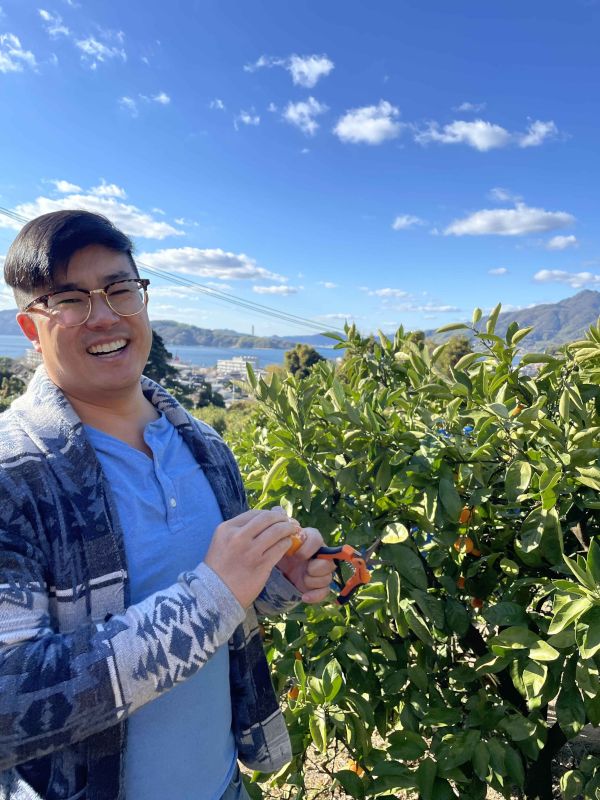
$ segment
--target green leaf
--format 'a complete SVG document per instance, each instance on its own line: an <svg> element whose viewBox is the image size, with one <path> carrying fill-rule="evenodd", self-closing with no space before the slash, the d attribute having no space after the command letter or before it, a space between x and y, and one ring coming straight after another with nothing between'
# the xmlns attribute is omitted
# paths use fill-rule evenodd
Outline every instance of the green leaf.
<svg viewBox="0 0 600 800"><path fill-rule="evenodd" d="M339 663L336 659L332 659L327 665L323 672L322 683L324 696L327 702L332 702L338 694L344 683L344 677L342 669Z"/></svg>
<svg viewBox="0 0 600 800"><path fill-rule="evenodd" d="M350 770L340 770L334 773L334 777L340 784L346 794L350 795L350 797L362 800L365 798L365 790L363 780L354 772Z"/></svg>
<svg viewBox="0 0 600 800"><path fill-rule="evenodd" d="M446 605L445 616L448 627L454 632L460 636L464 636L468 631L470 624L470 617L463 604L452 598L447 598Z"/></svg>
<svg viewBox="0 0 600 800"><path fill-rule="evenodd" d="M521 757L515 749L511 747L506 747L505 764L508 775L514 785L515 783L521 790L524 786L525 776L523 764Z"/></svg>
<svg viewBox="0 0 600 800"><path fill-rule="evenodd" d="M490 756L490 752L487 744L483 741L479 741L475 746L472 759L474 772L481 781L486 781L488 775Z"/></svg>
<svg viewBox="0 0 600 800"><path fill-rule="evenodd" d="M580 617L576 624L576 639L581 651L581 656L585 659L593 657L600 649L600 606L595 606Z"/></svg>
<svg viewBox="0 0 600 800"><path fill-rule="evenodd" d="M469 329L468 325L464 323L453 323L441 327L436 329L436 333L441 333L458 330L464 330Z"/></svg>
<svg viewBox="0 0 600 800"><path fill-rule="evenodd" d="M569 770L560 777L560 788L562 796L564 800L578 800L583 794L585 782L585 778L582 772L578 770Z"/></svg>
<svg viewBox="0 0 600 800"><path fill-rule="evenodd" d="M397 544L406 541L409 537L409 532L404 524L397 522L387 525L384 529L381 540L383 544Z"/></svg>
<svg viewBox="0 0 600 800"><path fill-rule="evenodd" d="M492 311L486 322L486 331L489 335L494 333L498 317L500 313L502 304L498 303Z"/></svg>
<svg viewBox="0 0 600 800"><path fill-rule="evenodd" d="M505 489L508 500L513 502L517 500L518 496L526 492L530 484L532 475L532 467L528 462L522 461L515 461L511 463L506 472L505 479Z"/></svg>
<svg viewBox="0 0 600 800"><path fill-rule="evenodd" d="M534 662L536 661L528 660L523 671L522 676L523 683L525 687L527 696L530 700L535 698L540 695L546 681L548 669L545 665Z"/></svg>
<svg viewBox="0 0 600 800"><path fill-rule="evenodd" d="M495 626L512 626L521 624L527 622L527 618L524 610L521 605L513 602L503 601L487 608L482 614L486 621Z"/></svg>
<svg viewBox="0 0 600 800"><path fill-rule="evenodd" d="M439 484L439 495L440 501L449 519L454 522L458 522L459 515L463 506L463 503L456 489L453 481L447 478L441 478Z"/></svg>
<svg viewBox="0 0 600 800"><path fill-rule="evenodd" d="M274 462L266 476L263 484L261 498L265 498L267 495L273 483L280 475L283 471L288 461L288 457L281 456Z"/></svg>
<svg viewBox="0 0 600 800"><path fill-rule="evenodd" d="M477 324L480 320L482 316L482 310L479 308L475 308L472 315L472 324L473 326Z"/></svg>
<svg viewBox="0 0 600 800"><path fill-rule="evenodd" d="M327 733L324 713L319 709L309 717L309 729L314 745L320 752L325 753L327 749Z"/></svg>
<svg viewBox="0 0 600 800"><path fill-rule="evenodd" d="M586 714L583 700L576 684L576 671L577 657L570 659L563 673L560 691L556 700L556 710L557 720L561 729L569 739L574 737L586 723Z"/></svg>
<svg viewBox="0 0 600 800"><path fill-rule="evenodd" d="M396 759L412 761L420 758L428 751L428 746L423 737L418 734L411 731L403 730L392 733L388 738L389 747L388 752L391 757Z"/></svg>
<svg viewBox="0 0 600 800"><path fill-rule="evenodd" d="M438 770L446 772L453 769L471 760L476 745L480 738L481 734L479 730L471 730L455 734L448 734L444 736L441 743L434 752L438 763Z"/></svg>
<svg viewBox="0 0 600 800"><path fill-rule="evenodd" d="M520 714L515 713L510 716L503 719L500 723L499 727L506 732L513 741L523 741L534 736L536 729L536 725L532 721Z"/></svg>
<svg viewBox="0 0 600 800"><path fill-rule="evenodd" d="M408 545L398 544L387 547L381 551L382 556L389 555L401 577L414 586L422 590L426 590L428 585L426 573L421 558Z"/></svg>
<svg viewBox="0 0 600 800"><path fill-rule="evenodd" d="M555 364L559 363L557 359L547 354L539 353L526 353L521 359L519 363L520 366L525 366L531 364L542 363Z"/></svg>
<svg viewBox="0 0 600 800"><path fill-rule="evenodd" d="M600 545L595 537L591 542L586 561L587 571L596 585L600 587Z"/></svg>
<svg viewBox="0 0 600 800"><path fill-rule="evenodd" d="M548 634L555 634L565 629L580 617L584 613L591 608L591 602L586 598L581 598L574 601L569 599L565 604L561 606L554 616L548 630Z"/></svg>
<svg viewBox="0 0 600 800"><path fill-rule="evenodd" d="M437 774L437 763L428 757L421 762L417 770L416 777L417 786L422 800L438 800L433 793L435 781Z"/></svg>

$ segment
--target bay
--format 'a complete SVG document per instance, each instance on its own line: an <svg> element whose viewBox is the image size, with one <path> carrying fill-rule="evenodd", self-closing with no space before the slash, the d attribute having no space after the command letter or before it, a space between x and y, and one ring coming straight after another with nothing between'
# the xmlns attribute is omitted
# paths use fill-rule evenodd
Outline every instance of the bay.
<svg viewBox="0 0 600 800"><path fill-rule="evenodd" d="M258 367L263 368L270 364L282 364L284 360L285 349L277 349L257 348L251 349L169 345L165 345L174 358L186 364L205 367L214 366L219 359L231 359L232 357L245 355L258 357ZM32 347L23 335L0 335L0 356L15 358L21 358ZM317 351L326 358L333 359L344 354L341 352L330 348L316 347Z"/></svg>

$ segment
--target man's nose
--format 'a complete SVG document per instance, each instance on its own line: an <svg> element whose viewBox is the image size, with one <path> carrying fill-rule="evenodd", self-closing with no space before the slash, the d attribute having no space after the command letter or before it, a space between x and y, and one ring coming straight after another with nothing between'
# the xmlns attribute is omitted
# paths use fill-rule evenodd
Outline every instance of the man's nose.
<svg viewBox="0 0 600 800"><path fill-rule="evenodd" d="M109 305L106 295L99 292L95 292L90 295L90 301L91 305L90 314L85 324L92 327L99 326L101 327L113 325L120 317Z"/></svg>

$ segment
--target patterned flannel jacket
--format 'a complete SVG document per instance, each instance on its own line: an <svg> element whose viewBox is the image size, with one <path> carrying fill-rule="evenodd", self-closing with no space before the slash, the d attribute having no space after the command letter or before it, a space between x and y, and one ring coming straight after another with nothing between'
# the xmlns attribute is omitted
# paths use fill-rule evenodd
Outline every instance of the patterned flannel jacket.
<svg viewBox="0 0 600 800"><path fill-rule="evenodd" d="M294 589L276 569L255 606L245 615L229 591L206 564L180 576L177 583L135 605L129 605L127 571L122 533L111 493L94 452L71 405L40 366L27 391L0 418L0 800L124 800L122 773L127 716L199 669L222 643L229 641L233 723L240 761L260 771L275 771L291 758L289 739L273 690L255 615L288 610L300 600ZM232 453L210 427L192 418L168 393L150 379L142 378L143 393L177 428L207 476L226 520L247 509L242 482Z"/></svg>

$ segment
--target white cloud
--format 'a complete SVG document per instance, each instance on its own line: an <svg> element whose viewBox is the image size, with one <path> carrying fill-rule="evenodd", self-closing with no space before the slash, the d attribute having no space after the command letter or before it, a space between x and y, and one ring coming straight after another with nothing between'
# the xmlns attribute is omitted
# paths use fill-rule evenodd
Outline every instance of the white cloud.
<svg viewBox="0 0 600 800"><path fill-rule="evenodd" d="M186 219L187 218L181 217L179 218L175 218L174 222L178 225L183 226L189 226L198 227L199 223L195 221Z"/></svg>
<svg viewBox="0 0 600 800"><path fill-rule="evenodd" d="M515 236L536 233L540 233L563 227L573 223L576 219L570 214L562 211L552 212L542 209L529 207L522 203L518 203L514 209L485 209L474 213L466 218L453 221L445 230L443 234L456 236L471 235L492 235Z"/></svg>
<svg viewBox="0 0 600 800"><path fill-rule="evenodd" d="M278 109L277 105L275 103L271 102L270 102L267 108L267 111L271 113L277 113Z"/></svg>
<svg viewBox="0 0 600 800"><path fill-rule="evenodd" d="M53 183L58 191L62 193L76 192L80 192L82 191L81 187L68 181L64 180L51 180L50 183Z"/></svg>
<svg viewBox="0 0 600 800"><path fill-rule="evenodd" d="M272 57L263 55L253 64L244 65L244 71L253 72L261 68L270 68L276 66L286 69L291 75L294 84L307 88L313 88L321 78L327 76L334 68L334 64L326 55L313 55L301 56L294 54L287 58Z"/></svg>
<svg viewBox="0 0 600 800"><path fill-rule="evenodd" d="M322 315L318 315L316 318L321 320L328 321L341 321L352 320L356 318L355 314L349 313L343 313L331 313Z"/></svg>
<svg viewBox="0 0 600 800"><path fill-rule="evenodd" d="M61 35L68 36L70 35L70 30L63 24L62 19L59 14L53 14L43 9L38 9L40 15L46 25L47 34L54 38Z"/></svg>
<svg viewBox="0 0 600 800"><path fill-rule="evenodd" d="M260 294L265 294L286 296L299 293L298 292L301 287L288 286L290 285L282 285L258 286L256 285L252 287L253 292Z"/></svg>
<svg viewBox="0 0 600 800"><path fill-rule="evenodd" d="M425 224L424 220L423 220L418 217L413 215L406 214L404 215L400 215L396 217L391 227L395 230L404 230L416 225L423 225Z"/></svg>
<svg viewBox="0 0 600 800"><path fill-rule="evenodd" d="M478 103L464 102L452 110L460 112L472 112L476 113L484 110L486 106L486 102Z"/></svg>
<svg viewBox="0 0 600 800"><path fill-rule="evenodd" d="M400 111L387 101L381 100L378 105L362 107L349 110L339 119L334 129L334 133L344 142L359 143L366 143L372 145L376 145L390 139L396 138L400 133L403 126L397 120Z"/></svg>
<svg viewBox="0 0 600 800"><path fill-rule="evenodd" d="M124 204L114 197L101 197L91 194L80 194L74 193L58 198L38 197L34 201L17 205L12 211L30 220L42 214L60 210L78 208L101 214L107 217L119 228L129 235L136 237L160 240L170 236L179 236L185 234L165 222L154 219L151 215L130 204ZM0 220L0 227L20 230L21 225L6 217L2 216Z"/></svg>
<svg viewBox="0 0 600 800"><path fill-rule="evenodd" d="M507 146L511 141L511 135L505 128L480 119L471 122L458 120L446 125L440 130L438 123L432 122L426 130L415 133L415 140L422 145L431 142L437 142L445 144L453 144L464 143L482 152Z"/></svg>
<svg viewBox="0 0 600 800"><path fill-rule="evenodd" d="M600 286L600 274L596 274L588 272L570 273L559 270L540 270L534 276L534 280L538 282L551 282L564 283L574 288L581 288L585 286Z"/></svg>
<svg viewBox="0 0 600 800"><path fill-rule="evenodd" d="M462 310L458 307L446 304L438 304L432 303L421 305L408 303L396 307L396 310L409 313L420 313L428 315L433 315L441 313L457 313Z"/></svg>
<svg viewBox="0 0 600 800"><path fill-rule="evenodd" d="M541 145L546 139L558 136L558 129L553 121L546 122L538 120L530 123L526 133L512 133L500 126L481 119L472 121L456 120L440 128L439 122L430 122L426 130L418 131L415 135L415 141L424 145L434 141L443 144L465 144L482 152L505 147L515 143L521 148Z"/></svg>
<svg viewBox="0 0 600 800"><path fill-rule="evenodd" d="M130 113L132 117L137 117L139 114L137 105L136 101L132 97L124 96L119 99L119 104L122 108Z"/></svg>
<svg viewBox="0 0 600 800"><path fill-rule="evenodd" d="M500 276L508 274L508 269L503 267L499 267L501 268L495 268L488 270L488 274L495 276Z"/></svg>
<svg viewBox="0 0 600 800"><path fill-rule="evenodd" d="M550 250L564 250L570 247L577 245L577 238L573 235L565 236L557 235L550 239L546 246Z"/></svg>
<svg viewBox="0 0 600 800"><path fill-rule="evenodd" d="M24 50L18 37L11 33L0 34L0 72L4 73L15 72L22 72L25 66L35 69L37 64L34 54L30 51Z"/></svg>
<svg viewBox="0 0 600 800"><path fill-rule="evenodd" d="M559 134L557 127L553 121L545 121L536 120L529 125L527 132L519 137L518 143L521 148L541 145L546 139L555 137Z"/></svg>
<svg viewBox="0 0 600 800"><path fill-rule="evenodd" d="M171 101L170 96L164 92L161 91L155 95L149 96L142 94L138 94L136 98L128 96L124 96L119 99L119 105L125 110L130 113L132 117L137 118L139 115L139 104L140 102L148 104L152 103L156 103L163 106L169 105Z"/></svg>
<svg viewBox="0 0 600 800"><path fill-rule="evenodd" d="M286 67L292 76L293 83L301 86L305 88L312 88L316 85L320 78L328 75L334 68L334 64L325 55L319 56L315 55L307 56L302 56L292 55L289 60L289 66Z"/></svg>
<svg viewBox="0 0 600 800"><path fill-rule="evenodd" d="M209 103L209 108L215 110L225 110L225 106L224 102L220 99L219 98L215 98Z"/></svg>
<svg viewBox="0 0 600 800"><path fill-rule="evenodd" d="M124 189L113 183L109 184L102 179L100 184L90 189L88 193L101 197L115 197L123 199L126 198L126 193Z"/></svg>
<svg viewBox="0 0 600 800"><path fill-rule="evenodd" d="M118 45L106 44L91 36L85 39L77 40L75 43L81 52L83 61L90 64L90 68L95 69L99 63L103 63L112 59L120 59L124 62L128 59L125 50ZM106 37L112 39L116 38L120 45L122 43L124 36L122 32L106 32Z"/></svg>
<svg viewBox="0 0 600 800"><path fill-rule="evenodd" d="M238 129L238 122L248 126L258 126L260 123L260 116L255 114L254 111L246 111L242 110L239 114L234 121L234 126L237 131Z"/></svg>
<svg viewBox="0 0 600 800"><path fill-rule="evenodd" d="M286 280L282 276L271 272L257 265L255 261L243 253L237 254L219 249L200 249L192 247L182 247L142 253L137 258L149 266L155 267L169 271L187 274L197 277L231 280L261 279L280 281Z"/></svg>
<svg viewBox="0 0 600 800"><path fill-rule="evenodd" d="M383 298L400 298L408 296L408 292L399 289L393 288L381 288L383 289L371 290L367 290L370 296L375 296Z"/></svg>
<svg viewBox="0 0 600 800"><path fill-rule="evenodd" d="M302 101L295 103L289 102L283 113L283 118L288 122L296 126L305 134L311 136L315 134L319 126L315 119L315 117L326 112L329 108L324 104L319 103L316 99L311 96L307 101Z"/></svg>
<svg viewBox="0 0 600 800"><path fill-rule="evenodd" d="M338 288L338 284L335 283L330 281L319 281L318 284L322 286L326 289L333 289Z"/></svg>
<svg viewBox="0 0 600 800"><path fill-rule="evenodd" d="M517 203L522 201L522 197L513 193L507 189L500 187L493 187L489 193L489 197L494 200L501 202L508 202Z"/></svg>
<svg viewBox="0 0 600 800"><path fill-rule="evenodd" d="M163 91L162 91L152 97L152 101L162 105L166 105L170 104L171 100L170 96Z"/></svg>

